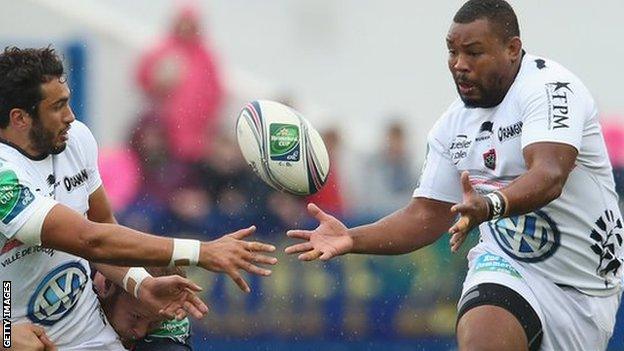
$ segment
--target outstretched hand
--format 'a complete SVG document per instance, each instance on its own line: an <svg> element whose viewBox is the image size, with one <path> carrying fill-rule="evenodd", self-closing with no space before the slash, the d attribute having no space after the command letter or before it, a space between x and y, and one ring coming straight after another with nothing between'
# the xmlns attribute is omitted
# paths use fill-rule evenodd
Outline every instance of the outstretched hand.
<svg viewBox="0 0 624 351"><path fill-rule="evenodd" d="M195 294L203 289L188 279L177 275L169 276L153 277L146 278L142 283L139 289L139 299L148 306L155 312L168 319L175 318L179 320L183 319L189 314L198 319L204 317L208 312L208 306Z"/></svg>
<svg viewBox="0 0 624 351"><path fill-rule="evenodd" d="M278 262L276 258L260 254L262 252L271 252L275 251L275 246L259 242L251 242L243 240L255 232L255 225L226 235L213 241L202 243L199 265L208 270L216 272L225 272L238 285L240 289L246 292L251 292L250 287L240 274L240 270L263 276L267 276L271 274L271 270L259 267L255 263L274 265Z"/></svg>
<svg viewBox="0 0 624 351"><path fill-rule="evenodd" d="M463 195L463 199L462 203L454 205L450 211L456 214L460 214L460 218L456 222L448 231L452 235L450 242L452 252L457 252L465 240L470 231L481 223L487 220L488 214L488 205L485 199L475 191L470 183L469 176L469 172L465 171L461 174L461 179Z"/></svg>
<svg viewBox="0 0 624 351"><path fill-rule="evenodd" d="M334 217L322 211L319 207L314 204L310 203L307 208L310 214L319 221L319 226L313 230L291 230L286 233L290 238L296 238L305 240L305 242L286 247L285 252L289 254L299 253L298 259L305 261L311 261L317 259L325 261L337 256L347 253L353 248L353 239L348 233L347 228L344 224Z"/></svg>

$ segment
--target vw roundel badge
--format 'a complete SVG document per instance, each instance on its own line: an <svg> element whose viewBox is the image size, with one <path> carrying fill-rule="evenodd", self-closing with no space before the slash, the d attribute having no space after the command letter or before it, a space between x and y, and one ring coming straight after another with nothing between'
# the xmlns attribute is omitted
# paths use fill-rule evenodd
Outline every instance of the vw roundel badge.
<svg viewBox="0 0 624 351"><path fill-rule="evenodd" d="M32 322L48 326L53 325L71 313L81 296L88 282L89 278L86 269L78 262L67 262L50 271L42 280L30 299L28 306L27 316Z"/></svg>

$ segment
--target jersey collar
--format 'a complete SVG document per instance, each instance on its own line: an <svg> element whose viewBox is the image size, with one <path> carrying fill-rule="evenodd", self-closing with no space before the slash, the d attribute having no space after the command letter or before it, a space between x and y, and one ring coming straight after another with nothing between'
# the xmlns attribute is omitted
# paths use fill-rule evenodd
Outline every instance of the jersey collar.
<svg viewBox="0 0 624 351"><path fill-rule="evenodd" d="M13 143L9 141L2 138L0 138L0 143L8 146L16 150L24 156L31 160L36 161L40 161L46 159L49 155L48 153L44 153L38 156L32 156L25 151L25 150Z"/></svg>

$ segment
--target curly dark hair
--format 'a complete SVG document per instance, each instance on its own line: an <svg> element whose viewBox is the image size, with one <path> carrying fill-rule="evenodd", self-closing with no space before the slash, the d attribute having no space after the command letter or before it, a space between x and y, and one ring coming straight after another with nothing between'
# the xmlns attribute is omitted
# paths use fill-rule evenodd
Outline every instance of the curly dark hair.
<svg viewBox="0 0 624 351"><path fill-rule="evenodd" d="M520 36L519 24L515 12L509 3L504 0L469 0L458 10L453 19L454 23L469 23L479 19L486 19L496 27L497 33L504 42L515 36Z"/></svg>
<svg viewBox="0 0 624 351"><path fill-rule="evenodd" d="M15 108L22 109L34 117L38 116L38 105L44 99L40 84L48 82L52 79L62 77L64 71L62 63L52 46L42 48L30 48L6 47L4 52L0 54L0 128L4 129L9 125L10 111Z"/></svg>

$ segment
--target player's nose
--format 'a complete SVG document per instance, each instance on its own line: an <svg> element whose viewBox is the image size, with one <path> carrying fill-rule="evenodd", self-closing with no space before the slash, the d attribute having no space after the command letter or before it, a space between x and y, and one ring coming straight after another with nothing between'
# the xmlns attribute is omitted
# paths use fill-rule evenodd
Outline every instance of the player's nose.
<svg viewBox="0 0 624 351"><path fill-rule="evenodd" d="M73 111L70 107L68 113L63 117L65 117L64 120L65 123L72 123L76 119Z"/></svg>
<svg viewBox="0 0 624 351"><path fill-rule="evenodd" d="M460 53L456 57L452 63L452 68L454 71L465 72L469 71L469 66L467 61L466 56Z"/></svg>

